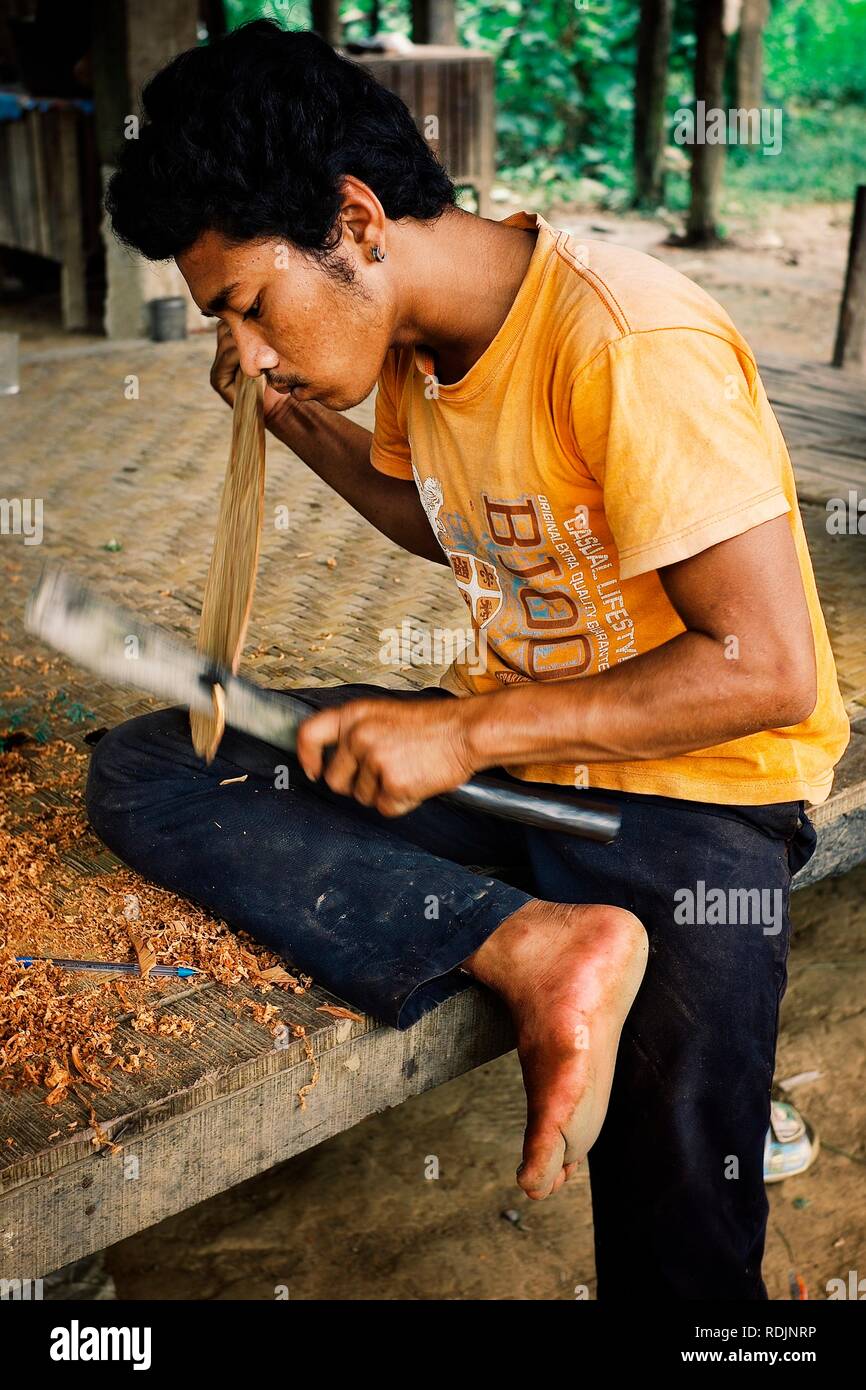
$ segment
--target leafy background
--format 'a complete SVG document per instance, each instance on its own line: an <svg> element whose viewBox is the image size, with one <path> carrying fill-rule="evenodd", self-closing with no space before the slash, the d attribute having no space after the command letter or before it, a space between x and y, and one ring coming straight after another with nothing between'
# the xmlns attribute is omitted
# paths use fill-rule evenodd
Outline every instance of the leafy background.
<svg viewBox="0 0 866 1390"><path fill-rule="evenodd" d="M458 23L462 44L492 53L496 60L498 169L500 177L522 192L531 188L540 204L577 199L614 207L625 207L631 199L631 134L638 7L632 0L459 0ZM774 0L764 43L765 105L783 110L782 154L768 158L756 147L729 148L725 184L727 196L740 202L850 199L855 185L866 178L866 0ZM693 101L692 74L696 0L676 0L667 105L669 132L676 111ZM301 0L224 0L230 28L262 14L277 19L287 28L310 28L309 6ZM687 162L678 146L671 146L665 202L673 210L688 205ZM360 38L370 35L371 0L341 6L345 37ZM409 35L409 0L382 0L378 7L380 27ZM734 45L730 43L729 105L736 105L733 81Z"/></svg>

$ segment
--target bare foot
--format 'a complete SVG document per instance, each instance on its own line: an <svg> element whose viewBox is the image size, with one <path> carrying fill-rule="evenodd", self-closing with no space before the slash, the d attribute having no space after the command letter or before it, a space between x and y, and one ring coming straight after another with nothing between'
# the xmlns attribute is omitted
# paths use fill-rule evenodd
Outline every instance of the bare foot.
<svg viewBox="0 0 866 1390"><path fill-rule="evenodd" d="M504 921L463 966L470 974L502 995L512 1012L527 1098L527 1119L522 1164L517 1173L518 1183L530 1198L541 1199L558 1190L572 1175L598 1136L607 1109L621 1029L644 976L649 942L641 922L629 911L609 906L578 906L533 900Z"/></svg>

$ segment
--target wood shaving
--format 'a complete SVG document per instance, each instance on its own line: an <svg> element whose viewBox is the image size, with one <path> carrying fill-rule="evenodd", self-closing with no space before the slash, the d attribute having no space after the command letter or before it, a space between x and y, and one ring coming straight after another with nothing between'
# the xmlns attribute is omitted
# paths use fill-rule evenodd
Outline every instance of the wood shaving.
<svg viewBox="0 0 866 1390"><path fill-rule="evenodd" d="M312 1045L306 1033L306 1029L301 1025L296 1025L292 1030L294 1036L302 1038L307 1056L311 1064L312 1074L310 1081L300 1088L297 1094L298 1101L301 1109L306 1109L306 1097L316 1086L320 1077L320 1071L318 1063L313 1051Z"/></svg>
<svg viewBox="0 0 866 1390"><path fill-rule="evenodd" d="M243 1005L251 1011L256 1021L266 1027L279 1013L279 1010L277 1006L247 999L243 1001Z"/></svg>
<svg viewBox="0 0 866 1390"><path fill-rule="evenodd" d="M309 976L289 973L277 955L177 895L155 886L124 867L102 873L93 869L94 861L107 862L105 850L88 825L83 807L83 787L89 758L70 743L58 739L45 745L23 745L0 755L0 1089L38 1088L49 1106L111 1089L113 1072L136 1075L155 1064L145 1044L116 1033L121 1022L131 1022L134 1034L189 1039L197 1024L160 1008L180 989L176 979L143 975L120 979L67 971L41 959L28 967L16 964L15 956L55 956L129 961L134 953L143 971L147 962L191 966L225 987L244 983L263 995L277 989L302 995L313 983ZM70 1132L80 1125L76 1119L65 1126Z"/></svg>
<svg viewBox="0 0 866 1390"><path fill-rule="evenodd" d="M137 1012L131 1021L131 1026L135 1031L147 1033L154 1035L178 1037L188 1036L194 1032L196 1025L193 1020L172 1014L164 1014L158 1017L151 1008L143 1008Z"/></svg>
<svg viewBox="0 0 866 1390"><path fill-rule="evenodd" d="M100 1124L93 1105L88 1096L75 1087L75 1092L86 1107L93 1134L91 1141L92 1145L99 1150L106 1149L113 1154L120 1152L122 1146L112 1141L102 1128Z"/></svg>
<svg viewBox="0 0 866 1390"><path fill-rule="evenodd" d="M330 1005L326 1004L317 1007L316 1012L322 1012L330 1015L336 1018L349 1019L360 1022L364 1022L364 1016L345 1007Z"/></svg>
<svg viewBox="0 0 866 1390"><path fill-rule="evenodd" d="M107 1090L111 1083L105 1075L106 1065L115 1059L113 1037L117 1021L106 1006L104 993L67 992L68 973L44 961L25 968L7 959L0 959L0 1087L11 1090L27 1084L45 1088L47 1105L55 1106L65 1099L77 1076L92 1086Z"/></svg>
<svg viewBox="0 0 866 1390"><path fill-rule="evenodd" d="M127 931L135 951L139 967L141 980L146 980L157 963L157 955L150 943L142 939L131 923L127 922Z"/></svg>

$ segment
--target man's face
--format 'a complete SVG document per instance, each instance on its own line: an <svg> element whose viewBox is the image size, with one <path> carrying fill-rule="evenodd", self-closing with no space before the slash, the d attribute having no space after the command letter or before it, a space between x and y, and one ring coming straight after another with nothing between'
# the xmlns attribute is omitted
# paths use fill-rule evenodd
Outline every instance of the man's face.
<svg viewBox="0 0 866 1390"><path fill-rule="evenodd" d="M302 401L312 399L338 411L360 403L372 390L390 344L391 307L383 268L362 258L361 250L348 235L336 253L355 276L349 285L290 244L271 239L231 246L219 233L207 231L177 261L198 308L227 322L239 352L241 368L250 376L262 375L275 390Z"/></svg>

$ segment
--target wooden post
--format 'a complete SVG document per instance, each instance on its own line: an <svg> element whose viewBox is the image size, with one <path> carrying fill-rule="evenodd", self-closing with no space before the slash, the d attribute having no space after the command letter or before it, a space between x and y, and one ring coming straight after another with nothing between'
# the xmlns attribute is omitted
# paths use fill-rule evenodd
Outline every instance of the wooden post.
<svg viewBox="0 0 866 1390"><path fill-rule="evenodd" d="M129 118L138 114L141 85L178 52L195 47L199 0L149 0L145 7L132 0L93 0L93 72L97 146L103 185L110 176L118 148L135 134L128 130ZM145 304L148 299L175 293L189 295L175 267L151 267L119 245L105 220L102 231L106 257L106 297L102 321L108 338L133 338L145 333ZM190 317L196 320L191 306Z"/></svg>
<svg viewBox="0 0 866 1390"><path fill-rule="evenodd" d="M342 30L340 20L340 0L310 0L312 26L315 32L333 46L338 46L342 41Z"/></svg>
<svg viewBox="0 0 866 1390"><path fill-rule="evenodd" d="M477 134L478 148L479 182L477 188L477 212L479 217L492 218L495 210L490 196L495 177L496 164L495 105L495 75L493 63L484 64L476 72L474 79L478 96L477 118L478 122Z"/></svg>
<svg viewBox="0 0 866 1390"><path fill-rule="evenodd" d="M717 218L718 196L724 164L725 147L723 143L706 144L704 131L696 119L695 142L692 148L691 183L691 201L688 215L685 240L687 244L711 245L718 241ZM695 66L695 98L705 112L722 109L727 37L724 26L725 0L704 0L697 8L698 21Z"/></svg>
<svg viewBox="0 0 866 1390"><path fill-rule="evenodd" d="M412 16L411 30L413 42L417 43L450 46L458 45L458 38L455 7L455 0L412 0L411 12Z"/></svg>
<svg viewBox="0 0 866 1390"><path fill-rule="evenodd" d="M225 35L227 31L227 26L223 0L200 0L199 12L207 30L209 40L211 41Z"/></svg>
<svg viewBox="0 0 866 1390"><path fill-rule="evenodd" d="M93 85L97 155L101 166L111 166L124 135L124 121L127 116L137 111L137 104L133 104L126 59L128 44L126 6L107 0L95 0L92 15L93 40L92 53Z"/></svg>
<svg viewBox="0 0 866 1390"><path fill-rule="evenodd" d="M760 108L763 96L763 32L769 16L769 0L743 0L740 18L736 65L737 106L742 109Z"/></svg>
<svg viewBox="0 0 866 1390"><path fill-rule="evenodd" d="M664 121L668 66L673 12L673 0L641 0L637 60L635 78L634 149L635 206L653 209L663 203L664 179L663 163L665 138Z"/></svg>
<svg viewBox="0 0 866 1390"><path fill-rule="evenodd" d="M9 24L10 18L17 17L17 10L13 5L12 0L0 0L0 64L11 69L15 68L15 46Z"/></svg>
<svg viewBox="0 0 866 1390"><path fill-rule="evenodd" d="M79 183L80 165L78 154L78 114L73 108L58 111L60 199L61 283L61 299L63 326L68 331L87 328L87 307L82 212Z"/></svg>
<svg viewBox="0 0 866 1390"><path fill-rule="evenodd" d="M833 358L833 367L862 366L866 363L866 184L857 188L853 215L847 267Z"/></svg>

